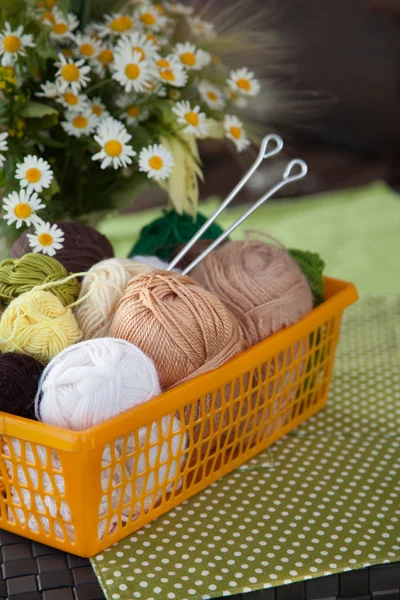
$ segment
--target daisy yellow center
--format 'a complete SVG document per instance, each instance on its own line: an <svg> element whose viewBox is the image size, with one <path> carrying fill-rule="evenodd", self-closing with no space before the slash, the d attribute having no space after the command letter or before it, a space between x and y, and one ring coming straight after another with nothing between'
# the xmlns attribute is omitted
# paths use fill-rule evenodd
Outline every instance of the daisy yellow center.
<svg viewBox="0 0 400 600"><path fill-rule="evenodd" d="M99 105L94 104L93 106L92 104L92 113L99 117L102 115L103 111L102 107Z"/></svg>
<svg viewBox="0 0 400 600"><path fill-rule="evenodd" d="M140 74L140 68L137 64L131 63L125 66L125 73L128 78L132 80L134 80L138 78Z"/></svg>
<svg viewBox="0 0 400 600"><path fill-rule="evenodd" d="M187 66L194 66L196 63L196 57L194 53L190 52L184 52L180 57L182 63Z"/></svg>
<svg viewBox="0 0 400 600"><path fill-rule="evenodd" d="M113 62L114 56L112 51L108 49L105 49L99 53L98 59L103 65L107 65Z"/></svg>
<svg viewBox="0 0 400 600"><path fill-rule="evenodd" d="M155 16L151 13L150 12L146 12L141 15L140 19L144 24L148 26L152 26L155 25L156 21L156 20Z"/></svg>
<svg viewBox="0 0 400 600"><path fill-rule="evenodd" d="M14 35L10 35L6 37L5 36L3 43L4 49L5 51L10 53L14 53L19 51L21 47L21 41L19 37Z"/></svg>
<svg viewBox="0 0 400 600"><path fill-rule="evenodd" d="M232 126L231 128L230 126L230 131L233 137L237 140L241 138L242 134L242 130L240 127L236 126Z"/></svg>
<svg viewBox="0 0 400 600"><path fill-rule="evenodd" d="M72 58L73 56L73 52L71 48L63 48L61 51L64 56L68 58Z"/></svg>
<svg viewBox="0 0 400 600"><path fill-rule="evenodd" d="M159 59L157 62L157 66L161 68L165 68L167 69L170 67L171 63L166 59Z"/></svg>
<svg viewBox="0 0 400 600"><path fill-rule="evenodd" d="M78 96L70 92L68 92L64 94L64 99L66 103L72 106L74 106L78 104Z"/></svg>
<svg viewBox="0 0 400 600"><path fill-rule="evenodd" d="M157 4L153 7L162 15L166 14L165 13L165 10L163 6L161 4Z"/></svg>
<svg viewBox="0 0 400 600"><path fill-rule="evenodd" d="M49 11L46 11L41 17L41 21L48 21L53 24L55 23L55 18L53 14Z"/></svg>
<svg viewBox="0 0 400 600"><path fill-rule="evenodd" d="M26 219L30 217L32 213L32 210L28 203L20 203L15 206L14 211L15 216L20 219Z"/></svg>
<svg viewBox="0 0 400 600"><path fill-rule="evenodd" d="M88 119L85 117L81 115L80 115L76 117L72 120L72 122L73 126L78 129L83 129L87 127L88 123Z"/></svg>
<svg viewBox="0 0 400 600"><path fill-rule="evenodd" d="M68 32L69 30L68 25L65 23L55 23L53 26L53 32L56 34L63 34Z"/></svg>
<svg viewBox="0 0 400 600"><path fill-rule="evenodd" d="M193 111L189 111L191 112L186 113L185 118L187 122L191 125L195 127L198 126L199 122L199 115Z"/></svg>
<svg viewBox="0 0 400 600"><path fill-rule="evenodd" d="M149 33L146 35L146 39L153 42L156 46L158 44L157 39L153 34Z"/></svg>
<svg viewBox="0 0 400 600"><path fill-rule="evenodd" d="M111 157L116 157L120 156L123 150L122 144L117 140L110 140L105 144L104 148L105 152Z"/></svg>
<svg viewBox="0 0 400 600"><path fill-rule="evenodd" d="M94 52L94 46L89 43L83 43L80 47L79 49L81 54L84 56L90 57L93 56Z"/></svg>
<svg viewBox="0 0 400 600"><path fill-rule="evenodd" d="M40 245L44 247L48 247L52 245L54 241L54 239L52 235L48 233L43 233L38 236L38 241Z"/></svg>
<svg viewBox="0 0 400 600"><path fill-rule="evenodd" d="M160 170L163 166L164 164L162 158L158 156L152 156L149 161L149 163L150 167L154 170Z"/></svg>
<svg viewBox="0 0 400 600"><path fill-rule="evenodd" d="M140 55L140 59L143 60L146 58L146 55L143 49L139 47L132 47L132 51L135 52L135 51L139 53Z"/></svg>
<svg viewBox="0 0 400 600"><path fill-rule="evenodd" d="M111 30L112 30L119 33L123 33L131 29L133 25L131 18L127 15L121 15L123 16L117 18L112 21L111 21L109 26Z"/></svg>
<svg viewBox="0 0 400 600"><path fill-rule="evenodd" d="M208 97L212 102L214 102L218 101L218 95L214 92L210 91L206 93Z"/></svg>
<svg viewBox="0 0 400 600"><path fill-rule="evenodd" d="M68 81L69 82L74 82L78 80L80 75L79 69L76 65L72 64L66 64L66 65L62 67L61 74L64 80Z"/></svg>
<svg viewBox="0 0 400 600"><path fill-rule="evenodd" d="M140 113L140 109L139 106L136 105L132 105L134 106L129 107L126 112L131 117L136 118L138 117Z"/></svg>
<svg viewBox="0 0 400 600"><path fill-rule="evenodd" d="M55 0L45 0L43 1L39 1L36 3L36 7L44 9L42 8L52 9L56 4Z"/></svg>
<svg viewBox="0 0 400 600"><path fill-rule="evenodd" d="M41 176L41 173L39 169L33 167L33 168L28 169L25 175L26 179L31 183L36 183L40 180Z"/></svg>
<svg viewBox="0 0 400 600"><path fill-rule="evenodd" d="M237 86L241 89L246 91L250 91L251 87L251 84L249 80L244 78L237 80Z"/></svg>
<svg viewBox="0 0 400 600"><path fill-rule="evenodd" d="M175 75L172 70L167 69L160 72L160 75L163 80L168 81L175 81Z"/></svg>

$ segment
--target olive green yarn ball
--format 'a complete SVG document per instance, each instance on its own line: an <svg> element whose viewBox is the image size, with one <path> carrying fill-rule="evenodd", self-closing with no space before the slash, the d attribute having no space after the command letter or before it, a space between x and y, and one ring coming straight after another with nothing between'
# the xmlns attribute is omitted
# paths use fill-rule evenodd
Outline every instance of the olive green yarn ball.
<svg viewBox="0 0 400 600"><path fill-rule="evenodd" d="M29 253L18 259L7 259L0 263L0 303L7 305L15 298L33 289L34 287L64 279L68 276L68 273L57 259L41 254ZM72 279L67 282L52 287L47 290L57 296L64 305L67 306L75 301L78 297L80 290L80 284L78 279Z"/></svg>

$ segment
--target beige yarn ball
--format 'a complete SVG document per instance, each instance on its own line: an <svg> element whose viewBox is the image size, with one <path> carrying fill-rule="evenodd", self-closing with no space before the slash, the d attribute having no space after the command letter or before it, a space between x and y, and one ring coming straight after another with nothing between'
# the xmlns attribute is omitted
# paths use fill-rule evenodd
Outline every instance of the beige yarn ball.
<svg viewBox="0 0 400 600"><path fill-rule="evenodd" d="M75 307L74 312L75 317L83 333L83 340L106 337L110 328L118 302L122 297L129 282L133 277L153 270L152 266L126 258L111 258L97 263L88 271L97 275L99 280L95 281L90 275L84 277L79 298L82 298L91 291L90 295L80 304Z"/></svg>

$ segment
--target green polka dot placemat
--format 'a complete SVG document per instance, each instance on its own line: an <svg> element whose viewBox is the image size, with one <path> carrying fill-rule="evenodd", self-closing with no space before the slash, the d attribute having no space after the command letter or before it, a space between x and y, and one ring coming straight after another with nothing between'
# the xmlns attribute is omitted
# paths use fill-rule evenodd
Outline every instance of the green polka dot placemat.
<svg viewBox="0 0 400 600"><path fill-rule="evenodd" d="M400 440L398 436L400 417L400 298L380 297L364 299L346 312L328 406L324 411L242 467L211 486L206 490L92 560L94 568L107 597L112 600L203 599L232 595L380 563L400 561Z"/></svg>

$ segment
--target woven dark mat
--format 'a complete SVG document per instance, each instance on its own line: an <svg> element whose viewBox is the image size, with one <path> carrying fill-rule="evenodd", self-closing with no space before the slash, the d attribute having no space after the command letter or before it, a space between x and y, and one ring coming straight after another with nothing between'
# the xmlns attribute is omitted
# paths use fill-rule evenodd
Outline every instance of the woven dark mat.
<svg viewBox="0 0 400 600"><path fill-rule="evenodd" d="M104 600L104 596L89 560L78 557L0 530L0 560L1 564L0 597L10 600ZM400 563L393 563L311 580L273 589L232 596L231 600L400 600Z"/></svg>

